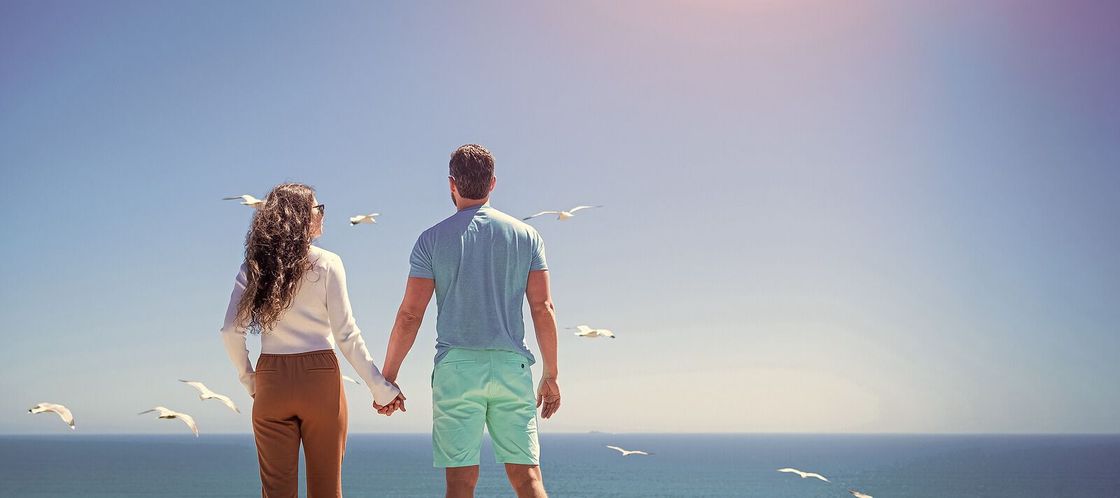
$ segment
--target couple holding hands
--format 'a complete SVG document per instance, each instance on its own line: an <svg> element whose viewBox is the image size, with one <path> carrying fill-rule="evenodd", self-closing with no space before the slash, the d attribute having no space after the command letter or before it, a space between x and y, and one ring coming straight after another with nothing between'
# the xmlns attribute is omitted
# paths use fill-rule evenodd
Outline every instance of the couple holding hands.
<svg viewBox="0 0 1120 498"><path fill-rule="evenodd" d="M245 260L235 280L221 335L241 382L253 398L252 421L264 498L297 497L299 447L304 446L308 498L341 497L341 467L346 441L348 412L335 345L371 391L374 409L385 416L404 409L406 397L394 381L413 343L433 293L438 306L436 355L432 379L434 467L445 468L447 497L472 497L477 479L483 426L489 429L497 462L504 463L511 484L518 497L546 497L539 465L537 410L547 419L561 406L557 380L557 336L543 241L535 228L490 206L489 196L495 185L493 156L483 147L471 143L458 148L451 156L448 181L456 213L421 233L413 249L405 292L393 326L382 371L372 359L351 311L343 265L339 256L311 244L321 234L325 209L309 186L289 182L275 187L257 209L246 238ZM535 391L530 367L536 360L525 344L522 307L528 299L544 369ZM245 341L248 332L261 334L261 354L254 368Z"/></svg>

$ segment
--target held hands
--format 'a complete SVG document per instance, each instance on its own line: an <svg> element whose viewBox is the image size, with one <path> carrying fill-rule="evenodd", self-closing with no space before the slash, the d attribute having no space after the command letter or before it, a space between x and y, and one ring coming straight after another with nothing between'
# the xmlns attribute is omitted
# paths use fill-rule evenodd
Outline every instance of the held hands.
<svg viewBox="0 0 1120 498"><path fill-rule="evenodd" d="M541 416L546 419L550 418L559 408L561 399L559 386L555 378L551 377L542 377L539 384L537 392L537 401L536 405L539 409L543 405Z"/></svg>
<svg viewBox="0 0 1120 498"><path fill-rule="evenodd" d="M375 402L372 403L372 407L380 414L390 416L399 409L401 412L407 411L405 407L405 400L407 399L401 391L392 401L385 405L380 405ZM400 389L395 381L390 381L394 386Z"/></svg>

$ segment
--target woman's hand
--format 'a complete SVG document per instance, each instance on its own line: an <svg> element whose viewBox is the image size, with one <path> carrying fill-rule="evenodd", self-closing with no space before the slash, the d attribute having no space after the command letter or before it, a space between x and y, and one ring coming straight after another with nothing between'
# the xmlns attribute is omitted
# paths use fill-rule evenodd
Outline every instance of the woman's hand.
<svg viewBox="0 0 1120 498"><path fill-rule="evenodd" d="M383 406L374 402L372 406L379 414L390 416L397 410L406 411L404 404L405 399L402 394L396 397L393 401Z"/></svg>

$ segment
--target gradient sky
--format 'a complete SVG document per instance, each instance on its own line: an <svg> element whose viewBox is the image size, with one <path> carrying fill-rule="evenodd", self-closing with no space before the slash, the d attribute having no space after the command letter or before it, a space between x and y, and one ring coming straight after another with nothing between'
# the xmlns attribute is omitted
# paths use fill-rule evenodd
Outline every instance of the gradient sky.
<svg viewBox="0 0 1120 498"><path fill-rule="evenodd" d="M448 154L461 143L485 143L497 157L495 207L517 215L590 203L607 205L566 222L534 220L546 240L560 326L584 324L616 330L618 340L581 341L562 329L560 378L565 404L545 431L676 432L1120 432L1120 31L1120 8L1110 2L696 2L429 3L419 2L19 2L0 3L0 156L7 214L0 293L0 433L61 433L64 424L25 411L40 400L70 405L82 433L184 433L181 426L134 415L157 403L194 414L203 433L250 431L250 418L199 400L175 379L196 378L250 406L217 337L251 213L221 196L264 193L281 180L309 182L328 206L327 232L318 243L345 259L357 321L379 363L408 270L408 253L419 232L452 213L445 180ZM388 419L373 414L365 388L348 387L352 432L422 432L430 430L430 375L434 346L434 303L400 379L411 410ZM350 228L347 215L382 212L378 225Z"/></svg>

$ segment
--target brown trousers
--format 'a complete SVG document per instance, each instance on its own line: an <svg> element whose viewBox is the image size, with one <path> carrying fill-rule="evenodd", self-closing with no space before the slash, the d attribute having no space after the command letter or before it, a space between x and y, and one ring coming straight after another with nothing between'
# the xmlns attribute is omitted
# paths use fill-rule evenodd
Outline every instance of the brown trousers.
<svg viewBox="0 0 1120 498"><path fill-rule="evenodd" d="M348 411L337 359L332 350L322 350L295 354L260 354L255 373L255 392L252 418L259 463L263 498L297 498L299 449L302 439L306 468L307 498L341 498L341 469L347 432Z"/></svg>

